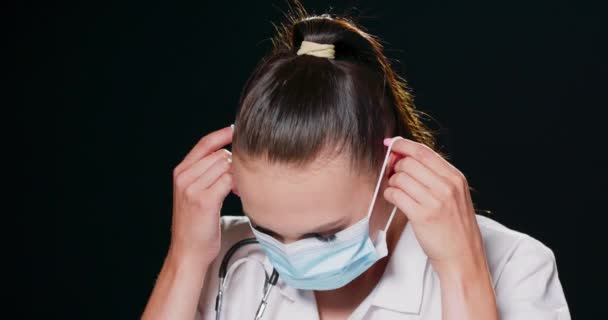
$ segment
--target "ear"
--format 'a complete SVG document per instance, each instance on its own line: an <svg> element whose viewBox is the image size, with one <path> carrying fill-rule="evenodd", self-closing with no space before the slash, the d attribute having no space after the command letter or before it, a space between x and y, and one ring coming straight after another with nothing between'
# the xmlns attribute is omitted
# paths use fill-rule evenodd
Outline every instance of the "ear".
<svg viewBox="0 0 608 320"><path fill-rule="evenodd" d="M385 170L385 176L386 176L388 180L395 172L394 168L396 164L400 159L404 158L404 156L393 152L392 151L387 162L387 167Z"/></svg>
<svg viewBox="0 0 608 320"><path fill-rule="evenodd" d="M240 195L237 188L236 187L235 185L231 190L232 192L233 193L240 198Z"/></svg>

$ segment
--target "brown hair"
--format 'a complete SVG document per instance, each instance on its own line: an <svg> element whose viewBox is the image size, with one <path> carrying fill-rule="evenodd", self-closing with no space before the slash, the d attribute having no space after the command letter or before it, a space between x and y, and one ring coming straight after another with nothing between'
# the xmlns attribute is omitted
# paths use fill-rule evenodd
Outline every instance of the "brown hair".
<svg viewBox="0 0 608 320"><path fill-rule="evenodd" d="M302 5L298 6L288 14L285 22L276 27L278 33L272 38L273 49L257 66L243 88L238 107L232 144L232 150L242 158L257 159L262 157L271 163L303 167L322 155L331 155L347 151L351 160L351 169L363 174L376 173L384 158L385 149L382 142L385 137L401 136L424 144L435 149L435 142L432 134L422 122L420 111L416 110L405 80L395 73L382 51L382 46L376 38L363 30L348 18L324 15L308 16ZM335 46L335 59L296 54L303 40Z"/></svg>

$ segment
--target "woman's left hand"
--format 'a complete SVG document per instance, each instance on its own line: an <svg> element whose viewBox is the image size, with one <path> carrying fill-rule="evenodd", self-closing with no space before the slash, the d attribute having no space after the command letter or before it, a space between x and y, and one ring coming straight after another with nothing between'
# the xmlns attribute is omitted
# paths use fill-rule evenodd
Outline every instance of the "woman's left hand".
<svg viewBox="0 0 608 320"><path fill-rule="evenodd" d="M401 156L394 166L394 173L389 179L387 187L384 192L385 199L396 206L407 215L419 242L434 268L440 276L447 274L488 274L481 234L477 222L466 178L461 172L433 150L425 145L396 136L391 151ZM390 144L391 139L385 139L385 145Z"/></svg>
<svg viewBox="0 0 608 320"><path fill-rule="evenodd" d="M442 157L427 146L401 137L395 137L391 150L403 157L394 164L394 173L389 179L389 185L384 192L384 197L406 214L420 244L438 275L441 283L442 320L463 319L478 319L489 320L498 319L498 315L494 291L484 251L483 243L468 187L467 181L463 174ZM392 139L387 139L384 144L390 143Z"/></svg>

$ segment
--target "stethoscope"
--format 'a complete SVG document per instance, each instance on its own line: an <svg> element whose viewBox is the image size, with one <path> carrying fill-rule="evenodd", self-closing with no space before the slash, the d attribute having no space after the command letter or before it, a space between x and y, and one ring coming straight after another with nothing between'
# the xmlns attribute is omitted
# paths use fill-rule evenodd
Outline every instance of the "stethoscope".
<svg viewBox="0 0 608 320"><path fill-rule="evenodd" d="M219 282L218 291L215 304L216 320L220 320L221 310L222 312L223 293L228 283L225 281L229 262L234 253L241 248L247 245L259 243L255 238L247 238L236 243L227 251L222 260L219 271ZM264 269L265 279L265 283L264 285L262 299L256 311L255 320L261 320L264 313L268 302L269 295L272 289L276 284L278 279L278 272L274 268L270 278Z"/></svg>

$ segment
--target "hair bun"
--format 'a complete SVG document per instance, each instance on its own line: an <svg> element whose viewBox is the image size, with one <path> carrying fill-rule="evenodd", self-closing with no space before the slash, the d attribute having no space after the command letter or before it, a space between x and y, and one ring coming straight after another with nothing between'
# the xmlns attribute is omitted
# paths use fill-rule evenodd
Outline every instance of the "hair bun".
<svg viewBox="0 0 608 320"><path fill-rule="evenodd" d="M298 55L307 54L329 58L340 60L350 60L354 62L362 62L375 64L376 60L376 49L372 43L375 43L369 35L356 27L346 19L342 18L333 18L325 13L324 15L308 17L292 22L291 46L293 51Z"/></svg>

